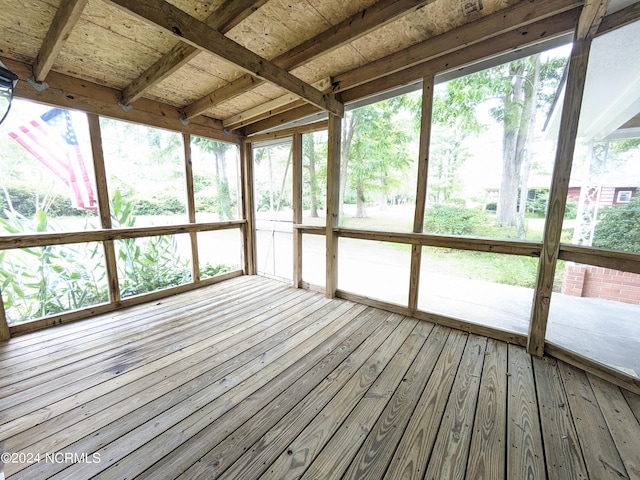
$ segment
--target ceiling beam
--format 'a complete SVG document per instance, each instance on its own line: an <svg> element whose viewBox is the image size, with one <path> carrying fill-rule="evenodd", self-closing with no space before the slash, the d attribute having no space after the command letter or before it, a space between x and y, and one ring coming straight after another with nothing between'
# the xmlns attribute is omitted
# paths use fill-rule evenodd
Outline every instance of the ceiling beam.
<svg viewBox="0 0 640 480"><path fill-rule="evenodd" d="M551 35L553 23L563 18L562 25L567 24L575 15L574 10L582 4L580 1L568 2L564 0L553 0L540 3L523 2L477 20L388 56L332 78L333 92L348 91L360 85L367 85L367 89L378 88L372 82L378 78L393 82L393 74L397 72L406 72L396 78L405 78L411 66L422 65L434 59L444 58L453 53L463 50L474 51L471 47L480 43L495 44L502 48L502 41L498 41L498 37L508 32L516 32L508 44L522 45ZM273 127L273 121L263 120L246 128L247 134L258 132ZM348 96L342 96L345 102L354 101ZM445 62L442 68L434 73L448 69ZM492 50L492 47L485 47L485 51ZM572 5L573 9L567 9L566 5ZM475 58L491 55L486 53ZM292 115L294 111L289 111L288 118ZM537 24L534 34L533 23ZM549 24L549 29L544 28L545 24ZM568 11L568 16L560 15ZM418 75L414 80L424 75ZM574 21L571 28L575 27Z"/></svg>
<svg viewBox="0 0 640 480"><path fill-rule="evenodd" d="M33 68L33 73L34 79L38 82L43 82L50 71L57 56L80 17L89 0L62 0L55 15L36 58Z"/></svg>
<svg viewBox="0 0 640 480"><path fill-rule="evenodd" d="M245 143L253 143L289 137L297 133L306 134L326 130L328 129L328 120L322 120L320 121L288 129L284 129L272 132L245 138ZM322 227L324 231L324 227Z"/></svg>
<svg viewBox="0 0 640 480"><path fill-rule="evenodd" d="M509 30L496 36L455 51L437 57L360 85L347 89L339 94L340 99L347 104L414 82L428 75L435 75L442 72L463 67L483 58L488 58L508 52L542 40L546 38L551 38L574 30L577 24L579 8L574 9L533 23L514 30ZM243 131L247 135L253 135L306 117L320 112L318 108L313 109L309 104L246 126Z"/></svg>
<svg viewBox="0 0 640 480"><path fill-rule="evenodd" d="M107 0L111 3L168 32L178 36L184 41L202 50L210 53L229 62L259 78L274 84L302 98L311 104L338 116L344 116L344 106L331 95L326 95L284 70L237 43L164 0Z"/></svg>
<svg viewBox="0 0 640 480"><path fill-rule="evenodd" d="M202 51L188 43L180 42L159 59L137 78L130 83L123 91L121 101L122 105L129 105L195 57ZM212 28L225 34L263 5L268 0L228 0L203 21Z"/></svg>
<svg viewBox="0 0 640 480"><path fill-rule="evenodd" d="M640 1L633 4L609 15L605 16L598 29L597 36L605 34L609 32L627 25L636 21L640 20Z"/></svg>
<svg viewBox="0 0 640 480"><path fill-rule="evenodd" d="M333 77L333 91L338 92L395 72L440 56L497 36L502 33L542 20L582 5L583 0L549 0L541 2L521 2L496 12L485 17L426 40L403 50L339 75Z"/></svg>
<svg viewBox="0 0 640 480"><path fill-rule="evenodd" d="M135 109L125 112L116 104L120 95L120 90L108 87L52 71L47 78L48 88L38 91L30 86L26 80L32 75L32 65L9 59L1 58L10 70L16 73L22 81L18 82L14 91L16 98L23 98L38 102L63 108L72 109L107 117L195 135L231 143L241 140L242 136L224 131L221 121L206 117L200 117L186 125L179 121L179 110L172 106L144 98L138 101Z"/></svg>
<svg viewBox="0 0 640 480"><path fill-rule="evenodd" d="M611 0L586 0L578 24L576 32L576 38L579 40L583 40L587 38L594 38L610 4Z"/></svg>
<svg viewBox="0 0 640 480"><path fill-rule="evenodd" d="M272 63L286 70L292 70L317 57L336 49L369 33L374 30L436 0L381 0L368 8L364 9L345 20L273 59ZM212 92L189 105L184 108L184 114L187 119L193 118L218 104L231 99L244 93L261 83L253 84L249 82L248 74L233 81L233 88L228 85Z"/></svg>
<svg viewBox="0 0 640 480"><path fill-rule="evenodd" d="M256 106L238 114L230 117L223 121L223 126L227 129L231 130L240 128L249 124L256 122L274 114L280 113L301 106L300 101L296 96L289 94L277 98ZM316 88L322 91L327 91L331 85L331 79L328 77L312 84Z"/></svg>
<svg viewBox="0 0 640 480"><path fill-rule="evenodd" d="M253 87L262 84L261 80L251 75L245 74L226 85L203 97L182 109L184 118L190 120L223 101L232 99L249 90Z"/></svg>

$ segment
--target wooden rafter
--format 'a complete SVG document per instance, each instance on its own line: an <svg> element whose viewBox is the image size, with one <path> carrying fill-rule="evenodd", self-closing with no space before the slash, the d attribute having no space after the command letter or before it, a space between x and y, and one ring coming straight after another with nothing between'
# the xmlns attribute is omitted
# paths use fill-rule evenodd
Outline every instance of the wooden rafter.
<svg viewBox="0 0 640 480"><path fill-rule="evenodd" d="M556 15L582 5L582 0L550 0L542 2L521 2L475 21L419 43L403 50L334 77L333 84L335 92L341 91L429 60L492 38L506 32Z"/></svg>
<svg viewBox="0 0 640 480"><path fill-rule="evenodd" d="M200 117L186 125L179 121L180 111L175 107L145 98L139 100L135 108L125 113L117 104L120 94L119 90L107 87L59 73L54 71L49 74L47 78L49 88L39 91L33 88L25 81L18 82L15 91L16 97L29 99L34 101L82 111L99 115L200 136L226 142L235 142L242 137L232 133L224 132L222 122L208 117ZM16 73L20 79L25 80L33 74L31 65L2 57L1 59L10 70Z"/></svg>
<svg viewBox="0 0 640 480"><path fill-rule="evenodd" d="M381 77L388 76L412 66L417 65L472 46L500 35L520 28L575 8L583 3L579 0L568 2L564 0L551 0L541 4L528 2L523 2L445 33L373 62L336 76L332 78L332 88L335 93L353 88ZM250 124L245 119L244 125ZM280 105L283 110L286 106Z"/></svg>
<svg viewBox="0 0 640 480"><path fill-rule="evenodd" d="M576 37L578 40L582 40L586 38L593 38L596 34L601 23L604 17L611 0L586 0L578 24L576 33Z"/></svg>
<svg viewBox="0 0 640 480"><path fill-rule="evenodd" d="M169 76L199 54L201 50L187 43L180 42L159 59L137 78L130 83L123 91L121 100L122 104L127 105L135 101L156 85ZM212 28L225 34L265 3L268 0L228 0L205 19L205 23Z"/></svg>
<svg viewBox="0 0 640 480"><path fill-rule="evenodd" d="M339 116L344 115L344 106L331 95L326 95L279 67L268 61L179 9L163 0L109 0L109 2L170 33L177 35L184 41L195 47L208 52L233 64L257 77L274 84L304 99L308 102L322 109Z"/></svg>
<svg viewBox="0 0 640 480"><path fill-rule="evenodd" d="M435 0L383 0L359 12L335 26L330 28L275 58L272 62L283 69L292 70L307 62L321 55L325 54L378 28L409 13L413 10L433 2ZM185 117L189 119L201 114L215 105L231 99L246 92L258 84L251 82L248 75L244 75L228 85L210 93L184 108Z"/></svg>
<svg viewBox="0 0 640 480"><path fill-rule="evenodd" d="M429 59L410 67L347 89L339 94L342 101L347 104L383 91L389 90L419 79L427 75L439 73L443 71L461 67L478 59L494 56L523 46L533 41L551 37L572 31L577 23L579 7L572 10L563 12L549 19L543 19L517 29L510 29L488 39L473 44L465 48L462 46L457 50ZM253 135L263 131L281 126L319 112L319 109L306 105L271 117L249 125L244 130L245 135Z"/></svg>
<svg viewBox="0 0 640 480"><path fill-rule="evenodd" d="M597 35L601 35L634 22L640 20L640 2L635 3L622 9L604 17L598 28Z"/></svg>
<svg viewBox="0 0 640 480"><path fill-rule="evenodd" d="M36 58L33 68L34 79L39 82L43 82L51 69L56 58L80 17L89 0L62 0L60 4Z"/></svg>
<svg viewBox="0 0 640 480"><path fill-rule="evenodd" d="M227 129L233 130L256 122L269 116L296 108L302 106L299 99L293 95L289 94L277 98L256 106L238 114L228 118L223 121L223 126ZM326 91L330 89L331 81L330 77L316 82L312 85L322 91Z"/></svg>

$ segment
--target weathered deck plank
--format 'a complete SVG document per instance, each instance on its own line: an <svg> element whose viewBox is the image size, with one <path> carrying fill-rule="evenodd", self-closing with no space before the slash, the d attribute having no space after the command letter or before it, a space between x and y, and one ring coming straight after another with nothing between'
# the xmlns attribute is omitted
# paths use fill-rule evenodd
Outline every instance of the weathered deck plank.
<svg viewBox="0 0 640 480"><path fill-rule="evenodd" d="M640 480L640 451L638 443L640 442L640 426L619 388L612 388L608 382L588 374L588 377L597 400L615 444L619 452L628 476L632 480Z"/></svg>
<svg viewBox="0 0 640 480"><path fill-rule="evenodd" d="M557 365L557 360L550 358L539 359L533 357L534 372L536 380L537 394L544 442L545 456L549 480L575 480L588 478L585 464L580 448L576 431L571 415L567 398Z"/></svg>
<svg viewBox="0 0 640 480"><path fill-rule="evenodd" d="M83 478L118 479L128 478L329 479L418 479L461 478L640 479L640 397L551 358L531 358L522 348L384 311L291 288L279 282L258 277L240 277L171 298L16 338L0 346L0 443L5 452L39 454L58 452L100 457L100 462L4 463L3 472L8 479Z"/></svg>
<svg viewBox="0 0 640 480"><path fill-rule="evenodd" d="M508 413L507 440L508 448L506 478L541 479L546 478L541 431L531 357L523 348L509 344L508 353L509 360L508 393L507 409Z"/></svg>
<svg viewBox="0 0 640 480"><path fill-rule="evenodd" d="M487 343L477 408L476 411L466 477L475 479L498 480L505 478L506 435L506 406L503 400L507 393L507 345L502 342L490 339Z"/></svg>
<svg viewBox="0 0 640 480"><path fill-rule="evenodd" d="M612 479L628 479L625 468L592 389L586 373L563 362L559 362L559 368L565 388L588 473L590 478L602 480Z"/></svg>

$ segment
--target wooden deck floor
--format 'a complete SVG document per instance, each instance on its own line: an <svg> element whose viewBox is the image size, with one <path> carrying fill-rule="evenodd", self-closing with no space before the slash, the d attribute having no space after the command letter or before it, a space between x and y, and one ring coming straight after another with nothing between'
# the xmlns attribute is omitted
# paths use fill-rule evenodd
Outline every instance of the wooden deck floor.
<svg viewBox="0 0 640 480"><path fill-rule="evenodd" d="M259 277L242 277L151 304L20 337L0 346L0 437L3 451L13 453L3 467L9 479L132 479L214 478L237 479L445 479L640 479L640 397L554 359L532 359L522 348L341 300L332 300Z"/></svg>

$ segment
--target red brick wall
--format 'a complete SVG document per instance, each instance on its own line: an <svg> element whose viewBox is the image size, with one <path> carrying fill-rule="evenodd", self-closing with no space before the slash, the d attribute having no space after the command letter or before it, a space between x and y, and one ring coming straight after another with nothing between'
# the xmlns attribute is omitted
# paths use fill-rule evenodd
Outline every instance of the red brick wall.
<svg viewBox="0 0 640 480"><path fill-rule="evenodd" d="M586 297L593 297L633 304L640 304L640 275L628 272L624 272L600 267L568 263L565 268L561 292L568 295Z"/></svg>

